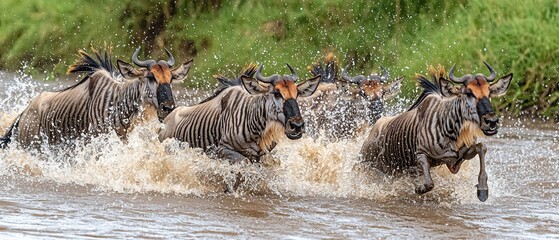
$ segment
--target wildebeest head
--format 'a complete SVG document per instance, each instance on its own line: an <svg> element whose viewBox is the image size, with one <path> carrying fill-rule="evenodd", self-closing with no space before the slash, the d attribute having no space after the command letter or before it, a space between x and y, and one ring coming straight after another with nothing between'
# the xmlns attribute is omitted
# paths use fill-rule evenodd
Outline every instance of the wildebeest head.
<svg viewBox="0 0 559 240"><path fill-rule="evenodd" d="M396 95L400 89L403 78L399 78L395 81L389 85L387 82L389 78L388 71L381 66L383 73L382 75L375 74L371 74L367 76L361 75L356 76L352 77L348 75L346 69L342 69L341 81L349 83L356 84L359 88L360 93L368 99L372 101L383 101L392 97Z"/></svg>
<svg viewBox="0 0 559 240"><path fill-rule="evenodd" d="M368 102L368 107L373 118L378 118L384 110L384 101L394 97L400 90L403 78L401 77L397 79L392 83L388 84L389 75L387 70L381 66L383 73L382 75L376 74L371 74L367 76L359 75L352 77L347 74L346 68L342 70L341 81L344 82L358 85L359 94L363 96Z"/></svg>
<svg viewBox="0 0 559 240"><path fill-rule="evenodd" d="M321 76L319 75L298 84L294 83L298 80L298 76L294 69L288 63L287 66L291 71L291 75L284 75L274 74L265 78L261 74L262 65L258 68L254 78L244 75L241 77L244 88L251 94L267 94L275 112L278 121L282 122L285 128L285 134L290 139L297 139L301 137L304 132L304 120L300 112L297 97L301 96L306 97L312 95L316 90L320 81Z"/></svg>
<svg viewBox="0 0 559 240"><path fill-rule="evenodd" d="M461 77L454 77L454 64L449 71L449 77L452 82L462 84L462 86L456 87L452 85L452 83L444 78L439 78L442 95L447 96L456 95L465 98L468 106L468 113L474 115L477 113L477 117L479 120L480 128L485 135L489 136L497 133L499 126L499 121L490 101L490 97L499 96L505 93L510 84L513 74L511 73L501 78L497 82L491 83L496 79L496 74L493 68L485 62L484 63L490 72L490 76L488 77L482 74L467 74Z"/></svg>
<svg viewBox="0 0 559 240"><path fill-rule="evenodd" d="M190 60L182 64L178 67L174 69L171 69L175 63L174 57L165 47L165 50L168 56L168 61L162 60L157 62L154 60L139 60L138 57L140 46L135 51L131 59L139 68L135 68L130 64L123 61L117 60L117 64L120 72L125 79L139 79L145 83L147 87L147 101L157 108L157 114L160 121L161 121L175 108L175 104L170 83L174 81L182 81L186 76L194 60Z"/></svg>

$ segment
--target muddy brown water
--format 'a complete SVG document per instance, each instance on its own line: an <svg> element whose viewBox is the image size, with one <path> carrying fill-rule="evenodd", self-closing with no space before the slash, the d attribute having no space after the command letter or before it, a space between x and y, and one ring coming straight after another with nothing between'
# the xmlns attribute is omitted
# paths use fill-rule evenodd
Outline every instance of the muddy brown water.
<svg viewBox="0 0 559 240"><path fill-rule="evenodd" d="M25 150L14 144L0 152L0 239L51 238L89 239L98 238L166 238L258 238L262 239L353 238L480 238L491 239L530 238L559 238L559 125L551 122L505 119L503 127L497 136L483 139L489 148L487 156L490 196L486 202L479 202L475 195L479 163L477 158L466 162L458 174L452 175L444 166L433 170L435 189L430 193L420 196L413 193L415 178L392 179L373 173L362 172L354 168L365 134L354 139L335 142L307 137L294 141L284 139L272 153L276 162L255 166L233 166L208 158L200 150L187 148L185 144L170 140L160 143L156 139L157 122L151 122L133 131L128 144L124 144L113 134L99 137L87 144L78 142L75 148L50 149L46 147L40 152ZM0 127L3 132L34 95L46 89L56 89L69 82L44 83L35 81L24 75L0 73ZM238 173L246 177L235 194L223 193L224 183L232 184ZM176 95L183 103L205 94L176 88Z"/></svg>

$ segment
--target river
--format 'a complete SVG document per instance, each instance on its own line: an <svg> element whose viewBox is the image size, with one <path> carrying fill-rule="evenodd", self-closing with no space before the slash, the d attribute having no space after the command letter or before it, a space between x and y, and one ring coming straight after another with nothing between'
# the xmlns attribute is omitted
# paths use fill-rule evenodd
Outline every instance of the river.
<svg viewBox="0 0 559 240"><path fill-rule="evenodd" d="M124 238L142 239L213 238L299 239L318 238L354 239L359 238L436 238L440 239L461 238L507 239L516 238L559 238L559 127L558 123L506 118L497 136L481 139L488 145L487 168L490 195L486 202L480 202L476 196L477 175L479 168L478 158L465 162L458 174L450 174L445 166L433 170L434 190L424 195L415 195L412 178L393 179L354 169L365 134L350 140L331 142L323 138L313 139L307 136L295 141L284 139L273 151L274 162L261 165L232 165L206 157L199 149L186 148L185 144L170 140L160 143L155 136L159 124L156 120L133 130L126 145L113 133L93 139L89 144L78 143L75 148L52 150L45 146L41 152L26 150L14 144L0 151L0 239L67 238L71 239ZM21 73L14 74L0 73L0 135L10 125L17 114L23 110L32 97L45 90L58 89L71 83L67 81L45 83L36 81ZM245 178L235 193L224 193L224 183L233 183L239 173ZM200 93L177 89L175 95L183 104Z"/></svg>

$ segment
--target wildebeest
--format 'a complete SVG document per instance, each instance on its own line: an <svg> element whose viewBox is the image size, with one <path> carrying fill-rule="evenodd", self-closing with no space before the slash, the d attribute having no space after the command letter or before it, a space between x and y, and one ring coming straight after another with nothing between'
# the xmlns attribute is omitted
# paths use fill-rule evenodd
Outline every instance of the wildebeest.
<svg viewBox="0 0 559 240"><path fill-rule="evenodd" d="M275 147L280 137L284 134L290 139L299 139L304 132L304 120L300 113L297 98L301 96L309 96L315 91L320 80L320 75L301 83L296 84L298 77L294 69L288 64L291 74L282 76L277 74L266 77L261 76L262 65L256 70L256 78L251 77L250 68L236 82L242 85L228 84L208 99L197 105L178 107L164 120L164 127L160 130L159 137L161 141L168 138L173 138L189 143L191 147L202 148L206 150L214 149L218 158L227 159L233 162L241 161L248 159L253 162L257 162L265 155Z"/></svg>
<svg viewBox="0 0 559 240"><path fill-rule="evenodd" d="M388 82L389 76L387 71L381 67L383 71L383 75L371 74L367 76L361 75L352 77L347 74L346 69L342 69L341 77L338 73L339 68L337 60L332 54L328 54L325 58L324 63L318 62L308 67L309 70L313 76L322 75L321 82L316 92L311 96L301 99L301 105L309 126L308 130L312 133L316 133L323 130L327 137L334 138L345 138L353 135L368 126L372 126L384 113L384 105L385 101L393 97L399 92L401 84L403 78L399 78L389 84Z"/></svg>
<svg viewBox="0 0 559 240"><path fill-rule="evenodd" d="M421 194L431 191L434 187L429 168L445 164L452 173L457 173L463 161L471 159L478 154L480 161L480 172L478 177L477 196L480 201L485 201L488 197L487 175L485 171L485 156L487 149L485 144L477 141L478 137L495 135L499 127L498 119L490 103L490 98L504 94L508 87L512 78L512 73L503 77L494 83L490 84L496 78L496 73L490 65L484 62L491 74L488 78L482 74L472 75L468 74L458 78L453 75L454 65L449 72L450 81L444 78L444 68L440 67L438 71L431 67L430 71L434 82L429 81L426 77L418 75L417 80L424 91L408 111L394 117L383 117L376 123L362 147L361 154L363 162L385 173L393 174L416 168L423 172L424 183L416 187L416 193ZM462 85L457 87L453 86L452 82Z"/></svg>
<svg viewBox="0 0 559 240"><path fill-rule="evenodd" d="M16 136L16 140L24 146L38 146L45 141L51 144L56 144L83 136L93 136L115 130L120 137L125 138L127 134L138 121L146 120L157 115L161 122L175 107L170 84L173 80L180 80L185 79L193 60L185 62L175 69L169 69L174 65L175 61L171 53L165 49L169 59L165 61L146 60L142 61L137 58L141 48L137 48L132 57L132 61L141 68L134 68L131 64L117 60L118 68L124 79L114 77L112 58L110 50L103 53L93 50L94 56L80 50L78 62L69 67L68 73L86 73L85 77L75 85L53 92L45 92L32 99L31 103L17 118L0 142L0 147L5 147L11 140L12 135Z"/></svg>

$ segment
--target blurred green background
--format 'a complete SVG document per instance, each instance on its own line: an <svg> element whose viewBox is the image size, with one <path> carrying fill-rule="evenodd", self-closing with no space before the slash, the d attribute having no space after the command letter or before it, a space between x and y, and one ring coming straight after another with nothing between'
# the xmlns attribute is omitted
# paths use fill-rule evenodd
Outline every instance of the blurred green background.
<svg viewBox="0 0 559 240"><path fill-rule="evenodd" d="M264 64L264 74L287 73L286 62L294 66L301 76L307 76L306 67L329 52L333 52L344 66L351 63L356 65L349 70L351 75L377 72L380 65L385 66L393 76L405 76L403 96L412 97L417 91L413 79L414 73L425 73L429 65L442 64L448 68L453 64L457 65L456 75L471 73L489 73L481 61L486 61L494 66L499 76L514 72L513 84L505 96L494 100L498 110L515 115L544 116L559 121L559 82L558 76L559 56L559 1L555 0L384 0L380 1L314 0L234 0L230 1L212 0L169 0L165 1L137 0L110 1L106 0L62 1L38 0L29 1L13 0L1 0L0 8L0 70L14 71L22 68L33 75L48 79L63 75L68 67L75 59L78 50L110 43L117 58L128 61L135 48L142 46L142 58L166 59L163 47L169 48L179 62L193 57L195 63L185 84L192 87L210 88L216 84L211 74L237 72L244 65L253 61Z"/></svg>

